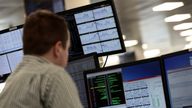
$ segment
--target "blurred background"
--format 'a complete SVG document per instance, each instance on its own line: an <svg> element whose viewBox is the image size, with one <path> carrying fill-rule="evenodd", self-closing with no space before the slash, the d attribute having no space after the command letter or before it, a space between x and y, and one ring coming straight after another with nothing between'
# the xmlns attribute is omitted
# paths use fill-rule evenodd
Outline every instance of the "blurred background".
<svg viewBox="0 0 192 108"><path fill-rule="evenodd" d="M159 56L165 54L190 48L192 47L192 20L191 16L192 4L192 0L114 0L115 5L120 24L121 29L125 42L127 52L122 54L118 54L118 59L122 59L124 55L125 56L133 58L137 60ZM19 25L24 24L25 14L25 9L24 0L0 0L0 30ZM64 6L65 10L66 10L89 4L98 2L103 0L64 0ZM113 60L115 59L115 55L110 56L114 57Z"/></svg>

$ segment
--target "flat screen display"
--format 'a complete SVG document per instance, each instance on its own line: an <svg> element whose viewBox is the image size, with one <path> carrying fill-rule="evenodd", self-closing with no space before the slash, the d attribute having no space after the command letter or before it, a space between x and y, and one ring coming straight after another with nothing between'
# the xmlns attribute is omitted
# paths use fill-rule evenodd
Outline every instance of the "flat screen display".
<svg viewBox="0 0 192 108"><path fill-rule="evenodd" d="M83 56L73 59L68 62L68 66L66 68L67 72L69 72L69 73L75 82L78 89L81 101L84 107L84 108L88 108L88 105L86 93L84 80L83 73L85 71L93 69L97 69L99 67L99 63L98 59L95 54L88 54L90 55Z"/></svg>
<svg viewBox="0 0 192 108"><path fill-rule="evenodd" d="M15 68L21 60L21 59L23 56L22 50L23 46L22 38L23 34L23 29L21 24L20 26L14 27L0 31L0 74L1 76L7 74L12 73Z"/></svg>
<svg viewBox="0 0 192 108"><path fill-rule="evenodd" d="M22 37L23 33L23 28L22 28L19 26L14 28L3 30L4 31L0 31L0 54L11 52L19 49L22 49L23 47Z"/></svg>
<svg viewBox="0 0 192 108"><path fill-rule="evenodd" d="M175 108L191 108L192 106L192 91L191 93L192 87L192 52L187 50L183 51L177 52L167 55L163 56L163 61L165 69L165 70L167 77L169 90L171 98L172 107Z"/></svg>
<svg viewBox="0 0 192 108"><path fill-rule="evenodd" d="M120 28L117 17L114 7L114 5L112 1L105 1L101 2L85 6L70 10L66 11L62 13L57 13L65 18L68 23L69 30L71 31L71 38L72 44L71 51L73 51L74 52L70 54L84 55L96 52L97 54L101 56L106 55L113 54L126 51L125 50L124 43L122 38L122 34L120 30Z"/></svg>
<svg viewBox="0 0 192 108"><path fill-rule="evenodd" d="M90 106L90 108L100 108L98 107L107 108L169 108L170 103L167 103L166 98L167 93L165 93L165 91L164 87L165 87L162 77L162 70L160 60L159 58L154 58L156 59L151 59L134 62L129 63L111 67L105 68L102 69L89 71L84 73L88 97L88 101Z"/></svg>
<svg viewBox="0 0 192 108"><path fill-rule="evenodd" d="M119 69L114 69L110 70L97 72L97 71L93 73L89 73L85 74L85 78L87 91L88 100L90 108L111 108L109 107L118 108L126 108L126 103L123 86L123 82L121 72L121 68L117 68Z"/></svg>
<svg viewBox="0 0 192 108"><path fill-rule="evenodd" d="M151 62L138 64L122 68L122 72L124 89L126 102L128 108L133 108L137 107L146 108L166 108L165 96L164 91L163 83L162 79L160 62L158 61L153 61Z"/></svg>

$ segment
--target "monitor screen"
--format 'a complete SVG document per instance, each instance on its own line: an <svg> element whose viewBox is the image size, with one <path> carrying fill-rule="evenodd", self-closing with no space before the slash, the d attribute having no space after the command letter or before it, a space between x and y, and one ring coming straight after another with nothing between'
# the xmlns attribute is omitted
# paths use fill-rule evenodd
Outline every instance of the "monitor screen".
<svg viewBox="0 0 192 108"><path fill-rule="evenodd" d="M73 59L68 62L68 67L67 65L66 69L69 73L75 82L77 86L77 90L78 89L81 101L84 107L84 108L88 108L87 98L86 93L84 81L83 72L88 70L95 69L99 67L99 63L97 58L95 54L91 54L84 56Z"/></svg>
<svg viewBox="0 0 192 108"><path fill-rule="evenodd" d="M154 58L156 59L151 59L134 62L106 68L98 70L94 70L86 72L84 74L86 85L88 97L90 108L96 108L100 107L109 108L164 108L169 108L169 104L166 101L166 95L164 87L165 86L162 79L162 72L159 58Z"/></svg>
<svg viewBox="0 0 192 108"><path fill-rule="evenodd" d="M191 93L192 87L192 52L187 50L183 51L177 52L167 55L163 56L163 61L166 74L167 77L169 90L171 98L171 101L173 108L182 108L186 107L187 108L191 108L192 106L192 91Z"/></svg>
<svg viewBox="0 0 192 108"><path fill-rule="evenodd" d="M0 71L0 75L2 75L10 73L14 70L16 66L19 62L23 55L22 53L21 55L22 50L21 50L23 47L23 43L22 41L23 29L21 24L20 26L14 27L0 31L0 68L1 66Z"/></svg>
<svg viewBox="0 0 192 108"><path fill-rule="evenodd" d="M89 108L96 108L103 107L107 108L112 106L115 108L126 108L125 95L124 97L123 83L121 73L121 68L117 68L117 69L98 71L100 72L95 71L94 73L88 73L85 75L85 79L87 91L88 100L89 104Z"/></svg>
<svg viewBox="0 0 192 108"><path fill-rule="evenodd" d="M123 42L122 35L115 10L115 8L113 2L108 0L109 1L105 1L85 6L74 9L59 13L58 14L64 17L68 23L68 25L71 35L71 44L72 42L71 53L73 55L84 55L89 54L95 52L99 55L101 56L106 55L113 54L126 51L125 50L124 44Z"/></svg>
<svg viewBox="0 0 192 108"><path fill-rule="evenodd" d="M18 26L16 27L12 27L14 28L7 29L0 31L0 54L8 53L16 50L21 49L23 48L23 44L22 40L23 30L22 26Z"/></svg>
<svg viewBox="0 0 192 108"><path fill-rule="evenodd" d="M8 53L7 55L10 66L11 70L14 71L17 65L22 61L23 55L23 50L18 50L20 51L16 51L11 53Z"/></svg>
<svg viewBox="0 0 192 108"><path fill-rule="evenodd" d="M129 66L122 68L123 83L124 87L126 103L127 103L127 107L131 107L130 108L134 107L138 107L157 108L166 108L165 96L164 91L164 87L162 77L161 71L162 73L160 62L155 60L156 61L145 62Z"/></svg>
<svg viewBox="0 0 192 108"><path fill-rule="evenodd" d="M11 71L7 57L7 55L3 54L5 55L0 55L0 75L2 75L6 74L11 73Z"/></svg>

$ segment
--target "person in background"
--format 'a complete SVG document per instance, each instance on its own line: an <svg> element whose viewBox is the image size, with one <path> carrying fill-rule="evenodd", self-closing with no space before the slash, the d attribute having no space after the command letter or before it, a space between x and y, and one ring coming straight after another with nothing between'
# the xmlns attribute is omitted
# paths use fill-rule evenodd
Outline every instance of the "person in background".
<svg viewBox="0 0 192 108"><path fill-rule="evenodd" d="M17 67L15 71L10 75L6 81L5 87L0 95L0 108L82 108L82 106L75 84L72 80L68 73L63 69L67 65L68 57L68 51L70 44L70 38L65 20L61 17L60 17L53 13L45 10L39 10L34 12L27 17L24 25L23 38L23 46L24 56L22 61Z"/></svg>

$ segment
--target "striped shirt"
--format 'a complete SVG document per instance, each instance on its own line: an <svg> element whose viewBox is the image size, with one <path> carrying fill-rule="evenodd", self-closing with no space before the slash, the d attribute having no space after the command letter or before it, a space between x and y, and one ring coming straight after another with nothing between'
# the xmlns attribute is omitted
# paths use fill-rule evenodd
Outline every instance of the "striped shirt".
<svg viewBox="0 0 192 108"><path fill-rule="evenodd" d="M71 78L66 71L62 68L53 64L45 59L40 57L35 56L25 55L22 62L20 63L14 72L8 78L5 87L0 95L0 108L82 108L82 105L80 101L78 93L74 83Z"/></svg>

